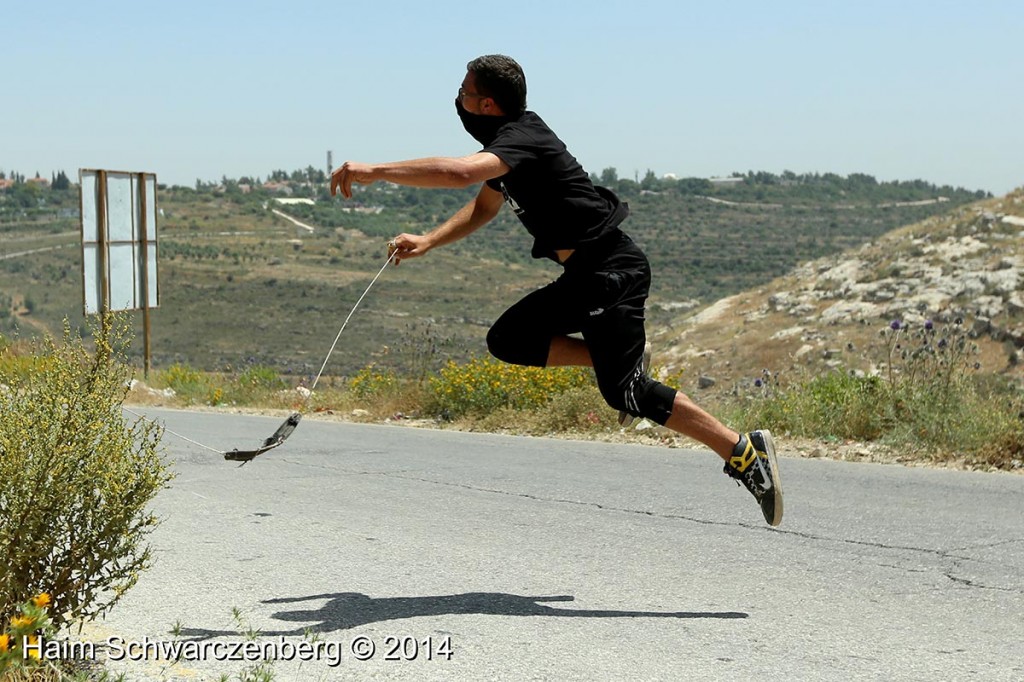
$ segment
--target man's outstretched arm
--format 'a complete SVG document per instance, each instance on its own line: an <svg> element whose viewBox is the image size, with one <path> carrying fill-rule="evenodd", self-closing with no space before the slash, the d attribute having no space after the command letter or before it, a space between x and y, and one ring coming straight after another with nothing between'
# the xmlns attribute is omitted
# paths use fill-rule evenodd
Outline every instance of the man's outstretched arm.
<svg viewBox="0 0 1024 682"><path fill-rule="evenodd" d="M352 198L351 184L370 184L377 181L387 181L402 185L429 188L462 188L507 174L511 170L498 156L488 152L479 152L465 157L433 157L378 164L370 164L348 161L332 172L330 190L333 197L339 190L345 198Z"/></svg>
<svg viewBox="0 0 1024 682"><path fill-rule="evenodd" d="M498 213L503 202L503 195L484 184L476 196L444 223L425 235L400 234L393 239L393 247L397 252L395 260L396 266L401 259L417 257L436 247L462 239L492 220Z"/></svg>

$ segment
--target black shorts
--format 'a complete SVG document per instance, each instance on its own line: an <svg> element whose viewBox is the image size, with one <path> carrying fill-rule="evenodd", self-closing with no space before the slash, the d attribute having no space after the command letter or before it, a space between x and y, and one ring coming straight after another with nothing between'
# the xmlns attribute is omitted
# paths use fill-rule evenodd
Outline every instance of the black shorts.
<svg viewBox="0 0 1024 682"><path fill-rule="evenodd" d="M617 229L609 238L584 250L577 250L564 264L564 272L557 280L528 295L508 309L491 327L487 339L489 351L498 359L516 364L542 367L546 365L553 337L581 333L588 347L601 393L612 407L665 424L676 392L645 377L640 369L646 340L644 310L651 283L651 271L645 253L626 235Z"/></svg>

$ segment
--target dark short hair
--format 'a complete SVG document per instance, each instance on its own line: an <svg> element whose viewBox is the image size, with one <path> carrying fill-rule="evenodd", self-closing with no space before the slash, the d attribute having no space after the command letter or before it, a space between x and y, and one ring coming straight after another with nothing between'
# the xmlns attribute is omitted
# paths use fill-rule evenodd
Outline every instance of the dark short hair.
<svg viewBox="0 0 1024 682"><path fill-rule="evenodd" d="M503 55L484 55L467 63L467 70L474 74L476 88L481 94L494 99L503 112L510 115L518 115L525 111L527 90L525 75L520 65L513 58Z"/></svg>

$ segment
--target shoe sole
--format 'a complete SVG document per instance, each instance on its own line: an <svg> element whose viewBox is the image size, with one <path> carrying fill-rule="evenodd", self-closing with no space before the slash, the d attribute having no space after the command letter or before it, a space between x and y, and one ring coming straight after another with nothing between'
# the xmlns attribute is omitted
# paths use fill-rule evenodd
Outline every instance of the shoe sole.
<svg viewBox="0 0 1024 682"><path fill-rule="evenodd" d="M766 451L771 469L772 484L774 496L774 516L768 523L773 527L781 524L783 513L783 491L781 483L781 475L775 450L775 446L773 437L770 431L762 429L761 433L766 447Z"/></svg>

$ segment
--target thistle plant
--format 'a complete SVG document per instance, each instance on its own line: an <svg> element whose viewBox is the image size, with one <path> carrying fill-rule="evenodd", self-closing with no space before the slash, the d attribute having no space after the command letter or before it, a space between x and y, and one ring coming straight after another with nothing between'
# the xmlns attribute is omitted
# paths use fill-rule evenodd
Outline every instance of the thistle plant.
<svg viewBox="0 0 1024 682"><path fill-rule="evenodd" d="M981 367L976 358L980 352L977 344L970 342L962 318L956 318L951 325L940 326L927 319L922 325L912 328L899 320L893 320L882 333L887 347L887 375L890 388L924 388L940 399L944 409L949 407L949 399L955 386Z"/></svg>
<svg viewBox="0 0 1024 682"><path fill-rule="evenodd" d="M976 448L983 448L996 432L1011 425L1002 417L993 413L992 405L978 391L972 376L981 368L978 345L971 340L961 318L957 318L950 324L938 325L929 320L913 328L895 319L883 333L887 349L886 371L892 416L897 425L907 430L911 436L925 443L944 444L951 440Z"/></svg>
<svg viewBox="0 0 1024 682"><path fill-rule="evenodd" d="M740 394L745 401L736 423L766 424L789 434L829 439L883 440L905 452L919 452L928 458L943 459L962 454L973 460L1012 468L1024 450L1022 439L1022 395L1019 389L993 381L979 382L980 350L960 318L944 325L928 320L913 326L898 318L879 331L881 341L877 377L847 369L814 375L785 387L779 386L778 375L765 371L753 382L755 390Z"/></svg>

